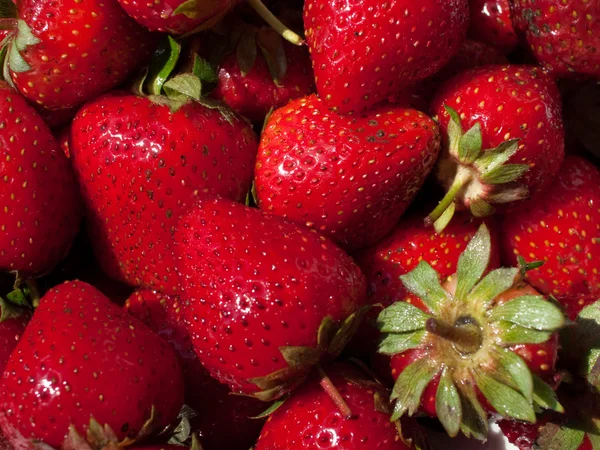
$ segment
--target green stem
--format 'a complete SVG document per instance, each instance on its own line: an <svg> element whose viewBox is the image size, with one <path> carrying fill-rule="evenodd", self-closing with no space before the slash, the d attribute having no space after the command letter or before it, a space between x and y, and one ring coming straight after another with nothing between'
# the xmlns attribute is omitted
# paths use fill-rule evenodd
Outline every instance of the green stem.
<svg viewBox="0 0 600 450"><path fill-rule="evenodd" d="M261 0L247 0L248 4L276 31L286 40L295 45L300 46L304 44L304 40L300 36L285 25L263 4Z"/></svg>
<svg viewBox="0 0 600 450"><path fill-rule="evenodd" d="M346 420L351 418L353 414L350 408L342 396L323 369L319 365L318 370L321 377L320 385L331 399L342 415Z"/></svg>
<svg viewBox="0 0 600 450"><path fill-rule="evenodd" d="M469 172L459 167L457 174L449 190L434 210L425 220L425 225L430 226L440 218L444 213L454 202L458 194L472 177Z"/></svg>
<svg viewBox="0 0 600 450"><path fill-rule="evenodd" d="M39 288L37 282L34 280L29 280L25 282L27 290L27 295L29 298L34 309L38 307L40 300L41 296Z"/></svg>
<svg viewBox="0 0 600 450"><path fill-rule="evenodd" d="M477 326L473 324L466 324L462 326L453 325L453 326L434 318L431 318L426 321L426 330L431 333L436 335L455 344L456 349L463 353L468 354L473 353L481 347L482 341L481 332Z"/></svg>

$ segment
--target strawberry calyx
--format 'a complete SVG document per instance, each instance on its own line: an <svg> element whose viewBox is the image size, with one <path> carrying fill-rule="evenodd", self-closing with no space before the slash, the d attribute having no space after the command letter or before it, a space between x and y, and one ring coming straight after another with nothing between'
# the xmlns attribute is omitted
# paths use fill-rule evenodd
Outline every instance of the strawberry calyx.
<svg viewBox="0 0 600 450"><path fill-rule="evenodd" d="M288 365L268 375L249 379L248 382L257 386L261 390L251 395L263 401L268 402L280 399L302 383L320 363L333 360L338 357L356 332L364 316L372 305L367 305L350 315L342 323L336 323L329 315L323 319L318 330L316 347L294 346L283 346L278 349Z"/></svg>
<svg viewBox="0 0 600 450"><path fill-rule="evenodd" d="M522 295L522 279L518 268L499 268L483 276L490 261L491 241L487 227L482 225L459 259L456 274L441 285L437 272L424 260L411 272L400 277L406 288L424 303L424 311L407 302L398 301L381 312L377 320L378 327L384 335L378 352L392 356L420 348L422 356L402 370L395 383L391 398L395 403L392 421L406 415L414 415L420 407L424 390L434 379L439 380L435 401L436 414L449 435L456 436L460 430L467 436L485 440L488 433L487 413L480 400L485 400L501 416L535 423L535 409L563 410L552 388L530 370L527 364L511 347L521 344L538 344L548 341L566 322L560 309L541 295Z"/></svg>
<svg viewBox="0 0 600 450"><path fill-rule="evenodd" d="M509 164L508 161L519 149L518 139L507 140L494 149L482 149L482 140L481 125L477 123L465 132L462 127L458 113L452 108L444 106L450 117L448 128L449 147L446 156L442 158L438 164L438 175L447 189L447 193L434 210L425 220L426 225L433 225L438 233L445 228L460 205L466 206L475 217L485 217L495 213L495 204L504 204L527 198L529 192L527 187L517 182L529 169L528 164Z"/></svg>
<svg viewBox="0 0 600 450"><path fill-rule="evenodd" d="M187 0L181 4L172 12L172 16L183 15L189 19L196 20L203 20L201 24L183 36L188 36L211 28L221 21L230 11L234 7L237 2L233 0L228 1L227 6L223 8L215 14L211 15L213 9L211 2L207 2L204 0Z"/></svg>

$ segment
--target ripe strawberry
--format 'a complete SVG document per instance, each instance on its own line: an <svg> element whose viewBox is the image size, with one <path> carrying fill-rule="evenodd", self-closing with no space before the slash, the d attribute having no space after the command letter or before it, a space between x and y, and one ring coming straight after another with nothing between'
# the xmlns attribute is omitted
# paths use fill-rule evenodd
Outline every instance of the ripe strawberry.
<svg viewBox="0 0 600 450"><path fill-rule="evenodd" d="M0 202L3 214L0 223L0 271L17 271L29 276L42 274L48 272L65 257L77 232L81 219L81 204L76 183L67 161L47 126L31 106L17 93L4 82L0 82L0 139L3 155L0 164Z"/></svg>
<svg viewBox="0 0 600 450"><path fill-rule="evenodd" d="M459 259L456 274L441 285L438 273L424 260L413 271L401 277L406 288L421 300L420 304L398 301L383 311L378 318L378 325L384 336L380 348L381 353L392 355L392 373L396 381L391 399L396 401L393 420L407 414L412 415L418 410L437 416L450 436L456 436L461 429L467 435L484 441L488 433L487 412L535 423L534 407L563 411L552 390L542 379L553 373L557 350L555 331L563 325L565 319L559 309L520 280L519 269L495 269L483 277L490 260L491 240L486 226L482 225Z"/></svg>
<svg viewBox="0 0 600 450"><path fill-rule="evenodd" d="M297 385L320 360L340 353L357 325L360 315L357 311L364 300L365 290L364 278L350 257L328 240L315 232L288 222L278 217L225 200L203 201L183 216L176 232L176 250L180 260L179 268L182 289L189 297L182 305L185 320L198 356L214 378L230 386L233 391L253 395L263 400L279 397Z"/></svg>
<svg viewBox="0 0 600 450"><path fill-rule="evenodd" d="M309 54L305 48L292 45L270 28L260 29L253 27L245 30L236 44L235 51L225 55L219 65L217 86L211 95L225 103L238 113L254 123L262 123L269 110L285 106L290 100L314 93L314 79Z"/></svg>
<svg viewBox="0 0 600 450"><path fill-rule="evenodd" d="M379 384L370 380L351 365L339 364L326 369L331 387L323 386L323 377L313 376L276 410L270 416L262 431L255 450L315 450L329 448L344 450L356 449L403 450L414 448L411 443L402 439L395 424L389 421L389 391ZM351 413L351 417L346 417L344 412L330 397L328 389L333 389Z"/></svg>
<svg viewBox="0 0 600 450"><path fill-rule="evenodd" d="M150 34L128 17L120 7L117 0L93 0L83 3L79 0L17 0L16 7L17 19L8 54L8 67L12 81L23 95L31 101L51 110L69 108L90 100L99 94L120 84L136 71L151 56L157 37Z"/></svg>
<svg viewBox="0 0 600 450"><path fill-rule="evenodd" d="M74 281L56 287L45 295L6 366L0 392L0 425L4 434L17 450L30 449L32 439L59 449L69 434L71 441L82 438L76 435L90 429L105 428L106 437L111 440L121 440L160 431L175 419L183 402L183 384L177 357L166 343L143 324L134 319L92 287L82 282Z"/></svg>
<svg viewBox="0 0 600 450"><path fill-rule="evenodd" d="M523 33L532 51L540 63L557 77L567 77L580 76L598 79L600 75L600 18L598 11L600 4L598 0L574 2L568 2L557 0L510 0L515 28Z"/></svg>
<svg viewBox="0 0 600 450"><path fill-rule="evenodd" d="M468 33L469 37L477 41L483 42L496 49L503 54L509 53L518 45L518 39L512 24L510 12L509 0L470 0L471 21Z"/></svg>
<svg viewBox="0 0 600 450"><path fill-rule="evenodd" d="M138 23L153 31L158 31L173 34L184 34L192 31L202 26L207 28L216 23L236 4L238 0L165 0L158 2L149 2L145 0L118 0L123 9Z"/></svg>
<svg viewBox="0 0 600 450"><path fill-rule="evenodd" d="M542 293L554 296L564 307L570 319L574 319L584 306L600 298L600 212L598 208L600 204L600 172L594 165L582 158L568 155L561 169L553 183L531 208L505 218L502 225L503 247L507 261L513 262L520 256L528 260L544 260L544 265L527 273L526 280Z"/></svg>
<svg viewBox="0 0 600 450"><path fill-rule="evenodd" d="M327 106L341 113L360 112L386 100L390 96L433 74L445 65L457 52L466 35L469 12L467 0L451 0L442 2L437 0L424 0L417 3L405 0L391 2L363 1L347 2L319 0L307 0L304 6L304 19L307 42L310 48L318 93Z"/></svg>
<svg viewBox="0 0 600 450"><path fill-rule="evenodd" d="M86 105L78 113L73 123L71 135L71 159L79 180L87 207L89 226L96 254L103 269L110 275L134 285L142 285L171 293L176 291L175 266L172 251L172 236L180 213L199 196L214 194L242 201L250 189L257 143L252 129L242 120L192 101L174 109L162 103L170 101L162 97L145 98L127 94L110 94Z"/></svg>
<svg viewBox="0 0 600 450"><path fill-rule="evenodd" d="M522 204L525 199L535 196L549 184L558 171L564 156L564 134L559 93L553 80L536 68L528 66L507 65L479 67L458 75L441 86L432 103L432 110L436 115L444 132L445 141L442 156L438 164L437 175L438 181L449 191L428 219L436 223L436 229L443 229L456 209L468 208L475 216L482 217L498 212L505 212Z"/></svg>
<svg viewBox="0 0 600 450"><path fill-rule="evenodd" d="M227 436L228 445L233 449L248 448L254 444L262 426L262 421L250 418L258 415L265 410L264 403L248 397L231 395L227 387L214 380L203 367L194 351L190 336L185 328L181 315L182 311L177 297L165 295L145 288L136 292L126 301L125 308L129 313L147 325L170 344L178 356L182 368L185 385L185 403L196 411L197 415L190 420L192 432L197 434L204 450L216 450L222 448L223 436Z"/></svg>
<svg viewBox="0 0 600 450"><path fill-rule="evenodd" d="M272 114L263 130L255 172L256 195L260 209L306 225L327 235L344 247L352 250L376 243L393 228L414 197L432 168L439 152L439 135L437 126L429 117L415 110L387 106L376 109L367 114L349 118L332 113L317 96L313 95L290 103Z"/></svg>

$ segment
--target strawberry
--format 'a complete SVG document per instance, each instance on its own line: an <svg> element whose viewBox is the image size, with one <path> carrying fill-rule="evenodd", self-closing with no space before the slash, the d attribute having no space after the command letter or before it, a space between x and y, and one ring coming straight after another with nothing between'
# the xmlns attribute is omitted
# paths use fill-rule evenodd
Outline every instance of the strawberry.
<svg viewBox="0 0 600 450"><path fill-rule="evenodd" d="M574 2L568 2L557 0L510 0L515 28L523 33L526 41L540 64L558 77L569 77L578 76L596 79L600 78L600 17L598 10L600 4L597 0Z"/></svg>
<svg viewBox="0 0 600 450"><path fill-rule="evenodd" d="M27 309L19 307L20 305L10 302L14 295L18 295L20 291L13 291L8 294L4 298L0 297L0 373L3 372L11 354L22 336L31 316L30 312Z"/></svg>
<svg viewBox="0 0 600 450"><path fill-rule="evenodd" d="M55 447L75 445L82 440L80 434L87 430L95 434L103 430L103 438L111 441L136 438L160 431L175 419L183 402L183 386L180 368L174 353L166 343L143 324L134 319L92 287L82 282L75 281L63 284L49 291L42 299L5 369L0 392L0 425L4 434L17 450L32 448L31 439Z"/></svg>
<svg viewBox="0 0 600 450"><path fill-rule="evenodd" d="M190 337L182 321L180 304L178 298L146 289L137 291L127 300L125 307L128 312L143 322L168 342L178 355L183 371L185 383L185 402L198 413L190 421L191 430L198 435L204 450L218 450L222 444L222 437L226 435L228 444L233 449L251 447L256 440L263 422L249 417L258 416L265 408L263 402L247 397L230 395L227 387L214 380L203 367L194 352Z"/></svg>
<svg viewBox="0 0 600 450"><path fill-rule="evenodd" d="M357 325L361 315L358 311L364 300L365 290L364 278L350 257L323 236L275 216L222 199L204 200L183 216L176 231L176 250L180 260L179 268L182 290L188 297L182 304L183 314L197 354L212 376L229 386L233 391L255 396L263 401L279 397L297 385L320 360L339 355Z"/></svg>
<svg viewBox="0 0 600 450"><path fill-rule="evenodd" d="M432 103L432 110L436 115L444 132L443 153L436 172L438 181L449 191L427 220L435 223L437 230L443 229L452 216L455 209L470 209L475 216L482 217L498 212L506 212L524 204L525 199L535 196L545 188L556 174L564 157L564 136L559 93L553 80L536 68L528 66L506 65L476 68L458 75L441 86Z"/></svg>
<svg viewBox="0 0 600 450"><path fill-rule="evenodd" d="M407 0L400 0L392 2L364 1L343 2L320 0L306 0L304 8L304 19L307 42L310 48L318 93L327 106L341 113L360 112L386 100L390 96L438 71L456 54L465 37L468 25L469 9L468 0L424 0L417 3Z"/></svg>
<svg viewBox="0 0 600 450"><path fill-rule="evenodd" d="M510 12L509 0L470 0L471 19L468 34L470 38L484 43L496 49L503 54L511 52L518 45L518 39L512 23Z"/></svg>
<svg viewBox="0 0 600 450"><path fill-rule="evenodd" d="M156 38L130 19L120 7L117 0L91 0L83 3L79 0L17 0L13 34L7 59L7 65L12 81L20 92L29 100L51 110L56 110L73 107L91 99L99 94L120 84L137 71L141 64L148 60L154 49Z"/></svg>
<svg viewBox="0 0 600 450"><path fill-rule="evenodd" d="M225 103L236 112L255 123L262 123L269 110L284 106L292 99L311 94L315 91L314 80L309 54L305 48L290 44L270 28L247 27L240 35L235 47L236 52L227 53L219 63L217 86L211 95Z"/></svg>
<svg viewBox="0 0 600 450"><path fill-rule="evenodd" d="M488 433L487 411L529 422L535 422L534 406L563 412L553 390L542 378L552 378L557 351L556 331L564 324L564 317L559 309L521 281L519 269L502 268L493 270L483 277L491 257L491 238L486 226L482 225L458 260L456 274L441 284L438 273L424 260L411 272L400 277L406 288L420 300L420 304L398 301L382 311L378 318L378 325L384 336L379 351L392 356L391 365L393 375L396 380L391 398L396 401L392 420L407 414L412 415L419 410L437 416L450 436L456 436L461 428L465 435L485 441Z"/></svg>
<svg viewBox="0 0 600 450"><path fill-rule="evenodd" d="M538 269L529 271L526 276L526 280L542 293L553 296L563 305L570 319L574 319L584 306L600 298L600 212L598 208L600 204L600 194L597 189L600 184L600 170L584 159L576 156L567 156L559 173L555 178L553 183L531 208L505 218L502 224L503 247L507 261L512 263L520 257L530 260L544 261L544 265Z"/></svg>
<svg viewBox="0 0 600 450"><path fill-rule="evenodd" d="M257 144L253 131L246 123L232 115L204 106L198 102L185 100L177 104L163 96L141 97L129 94L110 94L86 105L78 113L73 123L70 143L71 159L80 183L87 209L90 230L96 254L103 269L111 276L134 285L141 285L171 293L176 292L175 267L172 250L172 237L179 215L199 196L210 194L243 201L250 188Z"/></svg>
<svg viewBox="0 0 600 450"><path fill-rule="evenodd" d="M326 368L327 376L313 376L276 410L270 416L262 431L255 450L315 450L329 448L344 450L354 449L403 450L414 448L410 442L402 439L395 424L389 421L389 391L382 386L370 380L350 364L339 364ZM336 390L335 395L340 397L345 409L341 409L330 397L329 390ZM351 414L346 416L346 409ZM329 386L323 383L326 379Z"/></svg>
<svg viewBox="0 0 600 450"><path fill-rule="evenodd" d="M200 27L207 28L217 23L239 0L165 0L158 2L149 2L145 0L118 0L123 9L137 22L150 30L174 34L183 34L188 33Z"/></svg>
<svg viewBox="0 0 600 450"><path fill-rule="evenodd" d="M439 152L439 135L437 126L429 117L417 111L393 106L383 106L363 115L346 118L329 111L326 106L317 96L313 95L293 102L273 113L268 120L261 137L255 172L256 195L260 209L306 225L327 235L345 248L355 249L374 244L391 231L414 197L432 168Z"/></svg>
<svg viewBox="0 0 600 450"><path fill-rule="evenodd" d="M4 82L0 82L0 143L3 155L0 165L0 203L3 209L0 224L0 270L17 272L30 276L47 273L65 257L78 230L81 219L81 204L76 183L67 161L47 126L31 106L17 93Z"/></svg>

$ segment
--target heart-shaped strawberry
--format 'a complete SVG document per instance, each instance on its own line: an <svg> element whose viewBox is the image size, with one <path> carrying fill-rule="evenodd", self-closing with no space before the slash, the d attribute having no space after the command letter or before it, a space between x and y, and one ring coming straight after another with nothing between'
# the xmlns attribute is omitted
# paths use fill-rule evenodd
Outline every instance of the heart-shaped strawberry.
<svg viewBox="0 0 600 450"><path fill-rule="evenodd" d="M340 116L328 109L325 103L314 95L291 102L271 115L262 135L255 173L256 193L259 207L268 212L282 216L316 229L350 250L376 243L392 229L416 194L435 162L440 146L439 130L434 121L421 112L387 105L365 114L349 118Z"/></svg>

